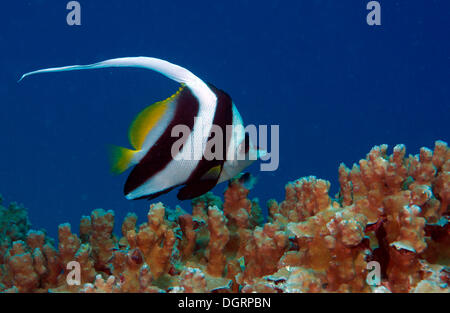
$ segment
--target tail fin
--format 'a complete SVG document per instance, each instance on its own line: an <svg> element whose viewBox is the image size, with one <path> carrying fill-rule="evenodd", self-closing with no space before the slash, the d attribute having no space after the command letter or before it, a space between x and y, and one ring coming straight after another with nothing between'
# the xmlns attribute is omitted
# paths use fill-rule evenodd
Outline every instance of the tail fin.
<svg viewBox="0 0 450 313"><path fill-rule="evenodd" d="M113 145L109 145L110 167L111 172L114 174L120 174L122 173L132 166L136 164L134 157L137 151Z"/></svg>

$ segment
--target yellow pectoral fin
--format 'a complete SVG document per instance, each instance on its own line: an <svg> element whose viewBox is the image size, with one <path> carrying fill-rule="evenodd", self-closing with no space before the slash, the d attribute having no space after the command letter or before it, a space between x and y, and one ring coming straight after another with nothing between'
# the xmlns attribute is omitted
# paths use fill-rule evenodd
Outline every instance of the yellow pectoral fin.
<svg viewBox="0 0 450 313"><path fill-rule="evenodd" d="M201 178L201 180L213 180L218 179L219 176L221 172L222 168L222 166L221 165L217 165L206 172Z"/></svg>
<svg viewBox="0 0 450 313"><path fill-rule="evenodd" d="M133 159L134 156L137 151L132 150L118 146L110 145L109 148L110 164L111 168L110 168L112 173L117 174L123 173L125 171L134 164Z"/></svg>
<svg viewBox="0 0 450 313"><path fill-rule="evenodd" d="M176 98L181 91L183 87L181 87L175 94L163 101L157 102L149 106L139 113L134 120L131 125L129 131L129 139L131 144L134 148L138 150L142 149L145 140L150 131L154 128L164 115L166 113L169 106Z"/></svg>

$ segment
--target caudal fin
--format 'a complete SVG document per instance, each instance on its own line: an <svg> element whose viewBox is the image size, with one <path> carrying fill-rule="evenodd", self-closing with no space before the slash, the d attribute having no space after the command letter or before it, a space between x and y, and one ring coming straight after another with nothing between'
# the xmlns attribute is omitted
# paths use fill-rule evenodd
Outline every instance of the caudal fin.
<svg viewBox="0 0 450 313"><path fill-rule="evenodd" d="M126 171L127 169L136 164L135 160L135 155L137 151L113 145L109 145L110 169L113 174L120 174Z"/></svg>

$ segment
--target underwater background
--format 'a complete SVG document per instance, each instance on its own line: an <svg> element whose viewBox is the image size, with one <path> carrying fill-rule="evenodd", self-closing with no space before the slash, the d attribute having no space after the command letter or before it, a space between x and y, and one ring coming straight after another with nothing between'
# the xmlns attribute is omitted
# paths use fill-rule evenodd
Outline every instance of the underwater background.
<svg viewBox="0 0 450 313"><path fill-rule="evenodd" d="M1 107L0 120L0 192L7 201L19 201L27 207L33 228L44 228L55 238L58 224L69 221L77 229L81 215L88 215L95 208L113 209L119 222L130 211L137 213L142 222L148 211L149 201L127 201L122 192L127 175L112 176L109 172L106 144L128 145L127 130L135 115L147 105L166 98L177 90L177 84L156 73L137 69L108 69L38 75L17 83L21 74L40 68L91 63L111 58L142 55L162 58L187 68L204 80L212 83L231 95L246 124L280 125L280 161L278 171L260 173L258 161L248 169L259 180L249 196L259 198L263 207L269 198L284 199L284 184L300 177L312 175L331 181L331 195L338 192L338 166L342 162L349 166L363 158L373 145L404 143L409 153L417 153L422 146L432 147L438 138L448 142L450 131L450 26L448 1L380 1L382 26L367 26L367 1L97 1L81 1L81 26L67 26L67 1L10 1L2 5L0 36L1 57L0 86ZM156 199L171 207L178 205L189 212L191 203L177 201L175 191ZM220 196L226 187L226 183L217 186L213 191Z"/></svg>

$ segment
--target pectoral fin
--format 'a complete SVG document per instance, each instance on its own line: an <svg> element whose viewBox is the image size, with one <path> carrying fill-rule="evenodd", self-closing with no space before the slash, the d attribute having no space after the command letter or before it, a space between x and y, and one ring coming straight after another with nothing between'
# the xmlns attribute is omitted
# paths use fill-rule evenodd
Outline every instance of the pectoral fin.
<svg viewBox="0 0 450 313"><path fill-rule="evenodd" d="M206 172L201 178L201 180L218 180L222 170L222 166L221 165L217 165Z"/></svg>
<svg viewBox="0 0 450 313"><path fill-rule="evenodd" d="M187 184L182 188L178 191L177 198L180 200L186 200L194 198L202 195L211 190L216 185L221 173L222 169L222 165L217 165L209 170L201 177L199 181L194 181Z"/></svg>
<svg viewBox="0 0 450 313"><path fill-rule="evenodd" d="M180 200L188 200L202 195L211 190L216 185L216 181L214 180L202 180L204 181L193 182L186 185L178 191L177 198Z"/></svg>

